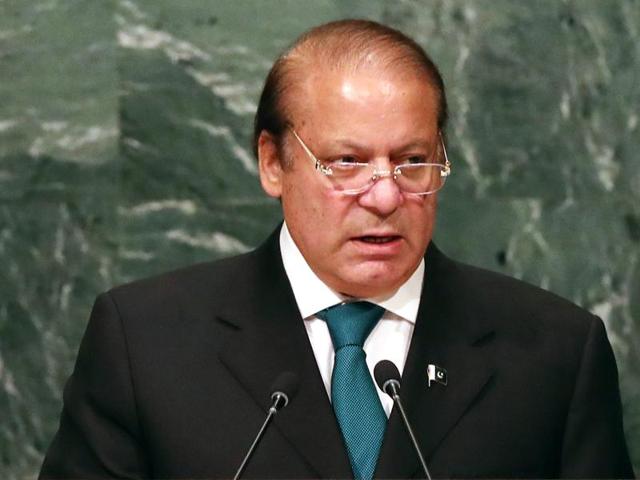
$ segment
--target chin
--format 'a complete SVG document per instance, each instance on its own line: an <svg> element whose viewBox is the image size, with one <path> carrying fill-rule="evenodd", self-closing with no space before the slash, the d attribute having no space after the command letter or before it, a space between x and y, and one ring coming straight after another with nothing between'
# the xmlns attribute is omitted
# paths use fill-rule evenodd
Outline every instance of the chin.
<svg viewBox="0 0 640 480"><path fill-rule="evenodd" d="M392 294L409 278L412 272L400 272L386 268L382 269L369 269L365 272L360 271L360 275L356 276L352 276L351 281L343 282L343 288L337 290L342 293L354 297L377 297Z"/></svg>

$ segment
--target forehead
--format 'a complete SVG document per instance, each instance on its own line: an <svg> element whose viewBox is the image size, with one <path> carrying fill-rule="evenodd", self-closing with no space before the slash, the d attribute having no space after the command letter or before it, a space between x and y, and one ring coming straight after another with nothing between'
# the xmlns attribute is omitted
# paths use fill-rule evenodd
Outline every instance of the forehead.
<svg viewBox="0 0 640 480"><path fill-rule="evenodd" d="M392 141L415 135L429 137L437 133L438 95L424 75L417 75L410 72L396 72L390 73L373 68L351 71L313 70L300 81L289 101L290 119L296 128L311 134L334 135L369 138L379 137Z"/></svg>

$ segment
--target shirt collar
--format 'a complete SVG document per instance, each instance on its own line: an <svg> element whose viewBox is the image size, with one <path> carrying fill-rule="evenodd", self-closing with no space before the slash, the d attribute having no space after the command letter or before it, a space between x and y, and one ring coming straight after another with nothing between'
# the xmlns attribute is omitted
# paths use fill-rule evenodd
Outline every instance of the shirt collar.
<svg viewBox="0 0 640 480"><path fill-rule="evenodd" d="M303 318L310 317L319 311L344 301L348 298L333 290L324 283L313 271L304 258L291 236L285 222L282 227L279 238L282 259L285 271L289 280L300 312ZM410 322L415 324L420 301L425 267L423 258L417 268L405 283L395 292L389 296L362 299L376 304Z"/></svg>

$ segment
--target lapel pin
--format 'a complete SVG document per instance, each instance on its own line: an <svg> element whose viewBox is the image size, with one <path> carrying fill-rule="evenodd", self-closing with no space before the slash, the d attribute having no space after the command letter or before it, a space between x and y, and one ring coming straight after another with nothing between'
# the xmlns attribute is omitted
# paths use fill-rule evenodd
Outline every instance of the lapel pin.
<svg viewBox="0 0 640 480"><path fill-rule="evenodd" d="M448 382L448 377L446 369L430 363L427 367L428 387L431 387L431 383L434 382L438 383L446 387Z"/></svg>

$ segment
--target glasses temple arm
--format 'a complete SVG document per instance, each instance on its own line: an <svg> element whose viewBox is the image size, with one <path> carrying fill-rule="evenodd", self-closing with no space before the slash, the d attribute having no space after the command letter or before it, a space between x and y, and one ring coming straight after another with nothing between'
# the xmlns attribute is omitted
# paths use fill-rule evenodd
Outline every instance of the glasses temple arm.
<svg viewBox="0 0 640 480"><path fill-rule="evenodd" d="M444 176L448 176L450 174L451 168L451 164L448 158L448 156L444 140L441 132L439 132L439 135L442 148L445 160L445 162L443 174Z"/></svg>

